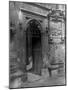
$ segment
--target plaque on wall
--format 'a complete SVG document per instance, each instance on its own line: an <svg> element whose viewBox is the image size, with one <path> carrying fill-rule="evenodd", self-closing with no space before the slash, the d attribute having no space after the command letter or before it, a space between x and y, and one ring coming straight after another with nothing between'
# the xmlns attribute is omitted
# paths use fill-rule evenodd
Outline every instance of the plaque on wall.
<svg viewBox="0 0 68 90"><path fill-rule="evenodd" d="M60 17L59 13L55 13L54 15L54 13L50 16L49 23L49 43L61 43L62 41L62 37L64 37L65 33L64 34L65 30L65 29L63 25L65 24L63 19L64 18ZM55 10L55 12L56 12L56 11Z"/></svg>
<svg viewBox="0 0 68 90"><path fill-rule="evenodd" d="M50 34L49 32L50 36L49 38L53 40L50 42L55 43L60 43L61 42L62 32L62 28L61 24L63 23L59 22L58 23L50 21Z"/></svg>

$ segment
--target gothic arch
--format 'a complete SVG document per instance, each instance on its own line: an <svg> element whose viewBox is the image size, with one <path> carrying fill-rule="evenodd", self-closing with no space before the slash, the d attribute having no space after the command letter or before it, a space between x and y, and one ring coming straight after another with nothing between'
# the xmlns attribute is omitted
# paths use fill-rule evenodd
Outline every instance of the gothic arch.
<svg viewBox="0 0 68 90"><path fill-rule="evenodd" d="M33 20L29 20L27 23L26 28L26 64L29 65L30 63L29 58L33 59L32 60L32 72L37 74L41 74L42 62L42 47L41 36L41 32L42 28L40 22L38 20L34 19L31 19Z"/></svg>

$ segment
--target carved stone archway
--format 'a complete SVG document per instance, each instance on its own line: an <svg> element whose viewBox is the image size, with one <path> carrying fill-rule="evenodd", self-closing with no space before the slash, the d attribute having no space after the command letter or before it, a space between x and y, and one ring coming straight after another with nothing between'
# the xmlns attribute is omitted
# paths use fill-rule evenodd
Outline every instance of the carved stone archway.
<svg viewBox="0 0 68 90"><path fill-rule="evenodd" d="M32 66L31 67L29 71L33 73L41 75L42 63L42 45L41 36L41 32L42 28L40 23L38 23L40 22L35 19L33 19L28 22L26 28L27 26L26 31L26 66L29 65L31 65L30 63L32 63Z"/></svg>

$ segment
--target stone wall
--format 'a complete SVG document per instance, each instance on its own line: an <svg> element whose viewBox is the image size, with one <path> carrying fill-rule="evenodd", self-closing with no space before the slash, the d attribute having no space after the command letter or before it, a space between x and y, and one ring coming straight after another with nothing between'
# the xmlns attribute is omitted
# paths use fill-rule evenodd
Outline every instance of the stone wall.
<svg viewBox="0 0 68 90"><path fill-rule="evenodd" d="M46 33L46 29L48 26L48 18L47 18L40 16L34 15L26 12L20 11L20 8L23 8L29 11L40 14L46 16L48 15L49 11L45 10L42 9L36 6L30 4L18 2L10 2L9 5L10 3L9 8L9 19L10 19L9 21L15 24L15 29L12 29L16 31L15 36L13 41L13 48L15 51L17 56L16 57L20 59L21 63L20 62L21 68L21 70L25 72L24 70L26 62L25 63L26 59L26 42L25 35L26 37L25 32L27 26L27 22L28 24L29 20L34 19L38 20L40 23L42 27L41 33L42 37L42 56L44 61L48 60L48 58L50 62L54 62L55 60L59 60L61 59L64 63L65 57L64 55L65 51L65 44L49 44L48 40L49 36L48 38L48 33ZM61 29L62 27L62 33L63 37L65 37L64 35L65 31L65 27L63 27L64 26L66 25L64 24L63 23ZM51 29L53 30L54 28L58 28L53 26L55 25L55 24L51 26L50 27L50 31ZM52 5L52 7L50 5L50 8L54 7L56 8L56 5ZM57 25L58 26L59 29L59 25ZM10 43L11 45L12 43L12 42Z"/></svg>

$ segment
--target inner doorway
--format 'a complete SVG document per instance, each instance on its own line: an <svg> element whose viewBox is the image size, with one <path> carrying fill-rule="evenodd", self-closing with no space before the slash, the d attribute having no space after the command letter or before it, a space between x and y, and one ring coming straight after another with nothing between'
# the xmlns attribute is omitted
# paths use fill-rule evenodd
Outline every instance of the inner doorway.
<svg viewBox="0 0 68 90"><path fill-rule="evenodd" d="M41 41L41 26L39 22L37 20L33 19L32 21L31 19L28 23L28 25L26 31L26 57L27 57L26 61L26 65L31 65L30 69L27 71L29 71L33 73L41 75L42 63L42 54Z"/></svg>

